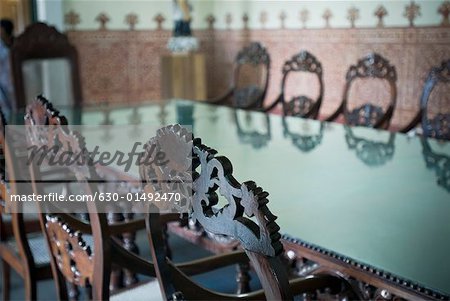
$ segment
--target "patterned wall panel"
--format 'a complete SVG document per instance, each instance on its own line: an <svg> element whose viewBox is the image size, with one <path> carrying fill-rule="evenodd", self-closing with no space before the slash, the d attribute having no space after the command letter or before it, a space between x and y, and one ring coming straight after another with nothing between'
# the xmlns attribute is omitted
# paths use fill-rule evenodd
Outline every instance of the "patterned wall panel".
<svg viewBox="0 0 450 301"><path fill-rule="evenodd" d="M431 67L450 57L450 31L444 27L413 28L333 29L226 30L199 30L194 33L200 39L201 51L206 54L208 73L208 93L210 97L215 97L225 92L230 83L234 58L240 48L252 41L259 41L267 47L272 59L270 83L266 101L270 102L275 99L279 92L281 79L281 68L284 62L302 49L310 51L321 61L324 71L325 94L322 115L327 115L333 112L341 101L347 68L370 51L375 51L387 58L397 68L398 78L398 101L393 123L397 125L404 125L416 112L423 84L428 71ZM117 31L100 30L96 31L68 31L69 37L78 49L80 57L84 95L88 102L108 101L113 102L132 102L160 98L160 56L168 52L165 47L171 33L165 30L143 31ZM384 95L376 91L365 91L364 95ZM445 94L436 97L447 98ZM443 109L436 106L435 111ZM443 102L435 102L442 106Z"/></svg>

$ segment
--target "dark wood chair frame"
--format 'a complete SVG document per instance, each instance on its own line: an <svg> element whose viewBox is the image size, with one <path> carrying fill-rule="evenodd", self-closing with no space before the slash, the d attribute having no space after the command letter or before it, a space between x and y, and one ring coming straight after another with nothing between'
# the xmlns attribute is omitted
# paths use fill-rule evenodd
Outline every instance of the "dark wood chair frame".
<svg viewBox="0 0 450 301"><path fill-rule="evenodd" d="M343 282L337 277L329 275L318 275L288 281L287 272L280 259L283 249L280 239L279 228L275 221L277 217L271 213L268 207L268 193L264 191L253 182L240 183L232 176L232 164L226 157L216 156L216 151L202 144L200 138L193 139L192 134L177 124L159 129L157 135L148 142L146 149L151 149L154 144L158 150L175 149L181 151L172 158L167 158L170 163L163 167L140 165L140 172L144 191L165 193L172 190L171 184L161 185L163 179L171 181L186 179L186 172L193 171L192 196L187 191L182 198L192 198L192 202L188 202L183 206L190 211L191 217L206 230L214 234L230 236L238 240L260 280L263 289L255 292L234 295L215 292L198 285L172 263L165 252L161 230L160 213L147 213L147 230L151 246L153 260L163 296L165 300L246 300L290 300L294 294L312 292L327 287L334 291L342 289ZM219 190L229 203L221 208L216 208ZM186 152L193 154L191 163L189 155L185 156ZM172 209L180 209L177 205L173 204ZM189 186L189 181L183 182ZM165 178L170 174L172 178Z"/></svg>
<svg viewBox="0 0 450 301"><path fill-rule="evenodd" d="M281 91L276 101L268 107L263 110L270 111L274 109L277 105L281 104L283 108L283 116L295 116L299 117L317 119L321 105L324 93L323 76L323 71L321 63L317 59L316 57L306 50L303 50L292 57L290 60L286 61L282 69L283 78L281 84ZM317 76L319 83L319 95L315 101L304 95L296 96L288 101L285 98L286 82L288 77L291 72L308 72L313 73Z"/></svg>
<svg viewBox="0 0 450 301"><path fill-rule="evenodd" d="M346 75L346 84L344 90L342 102L337 110L325 120L329 121L333 121L343 113L346 124L353 125L357 125L387 129L395 109L397 94L397 89L396 85L397 75L395 67L386 59L377 53L372 53L359 60L357 64L350 67ZM350 89L353 81L358 78L377 78L387 80L390 86L390 102L385 113L382 108L374 104L365 104L350 111L348 108L348 98Z"/></svg>
<svg viewBox="0 0 450 301"><path fill-rule="evenodd" d="M0 142L2 149L0 186L2 204L0 204L0 257L2 261L2 278L3 300L10 300L10 275L11 268L24 280L25 300L35 300L37 297L37 281L50 279L52 277L50 263L37 265L27 238L27 234L41 233L40 223L38 219L25 219L24 214L20 213L20 208L15 208L10 212L6 212L7 203L10 195L15 195L19 193L15 180L21 171L17 165L22 158L18 158L10 148L9 141L6 143L5 135L6 121L4 116L0 109ZM12 248L7 242L13 239L18 250ZM4 213L10 215L10 221L3 220ZM21 204L9 204L9 210L14 206L19 207ZM25 189L25 185L21 184L21 188ZM5 177L8 172L8 179ZM24 194L24 191L19 192Z"/></svg>
<svg viewBox="0 0 450 301"><path fill-rule="evenodd" d="M51 59L62 58L67 59L70 65L71 73L71 80L74 105L78 106L83 103L82 87L81 84L77 50L69 41L67 36L57 31L55 27L39 22L28 26L23 33L16 38L10 52L11 65L16 101L16 109L23 109L27 104L24 79L22 69L22 65L26 60L41 59Z"/></svg>
<svg viewBox="0 0 450 301"><path fill-rule="evenodd" d="M88 294L95 300L108 300L110 293L109 287L112 265L118 266L138 274L155 277L155 269L152 263L126 249L116 237L123 233L134 232L145 227L145 223L143 219L108 224L108 218L106 213L99 213L92 201L87 207L89 222L82 220L71 214L63 213L51 213L51 206L46 202L44 207L40 207L40 223L46 237L51 255L52 274L55 281L58 297L62 300L68 300L67 283L87 288ZM52 125L52 131L35 133L31 136L40 138L27 142L38 146L47 141L47 147L51 148L56 145L56 139L61 147L58 151L62 153L69 151L76 152L86 148L84 140L78 133L70 131L65 119L57 113L49 102L41 97L28 106L25 120L26 125L32 125L43 124ZM177 265L186 275L194 275L209 272L213 267L218 268L237 263L248 264L248 260L242 252L233 252L228 254L195 260ZM88 174L79 170L83 168L76 165L70 167L76 176L77 181L83 185L86 194L94 194L97 189L96 183L102 181L93 165L88 163L91 158L87 157L85 161L88 168ZM30 168L33 190L38 194L42 193L42 186L34 184L41 176L41 169L33 163ZM83 238L83 234L94 235L94 250L102 250L94 254ZM168 214L161 218L163 225L170 221L174 220L174 216ZM71 248L65 248L69 243Z"/></svg>
<svg viewBox="0 0 450 301"><path fill-rule="evenodd" d="M401 130L401 132L406 133L412 130L421 122L424 137L425 136L440 139L450 140L450 112L446 114L439 114L430 120L427 115L427 109L431 93L438 83L450 83L450 60L442 62L440 66L433 67L429 73L426 79L420 101L420 110L411 122L406 127Z"/></svg>
<svg viewBox="0 0 450 301"><path fill-rule="evenodd" d="M243 48L237 55L234 65L234 69L231 87L224 95L215 99L209 100L209 102L216 104L225 104L231 100L231 104L233 107L245 109L260 110L263 108L263 104L266 94L269 82L270 74L270 63L271 65L270 57L265 47L258 42L253 42L248 46ZM245 65L259 66L260 65L264 66L265 72L265 76L262 89L256 97L251 98L238 96L239 92L247 91L252 87L247 87L238 89L238 84L240 69Z"/></svg>

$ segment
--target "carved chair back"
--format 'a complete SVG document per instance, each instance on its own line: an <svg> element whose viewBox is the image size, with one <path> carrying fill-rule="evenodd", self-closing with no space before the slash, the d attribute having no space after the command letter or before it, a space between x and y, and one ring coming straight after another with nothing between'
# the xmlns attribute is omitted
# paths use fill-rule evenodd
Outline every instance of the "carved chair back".
<svg viewBox="0 0 450 301"><path fill-rule="evenodd" d="M109 298L110 257L110 235L105 214L97 213L96 202L86 202L86 212L89 212L89 223L86 224L69 213L65 213L65 208L57 208L48 202L42 202L39 207L40 219L51 255L51 262L53 275L59 296L63 299L67 298L66 282L85 288L94 300L105 300ZM84 164L71 164L65 166L73 175L83 194L93 196L97 191L98 176L88 154L83 136L69 130L65 118L59 115L50 103L41 96L26 108L25 123L27 130L27 144L39 147L45 146L53 151L47 153L48 158L53 157L56 163L59 157L72 153L77 156ZM46 193L41 174L41 166L34 159L29 167L34 194L42 195ZM93 244L87 244L83 234L93 235ZM92 247L96 250L94 255ZM40 127L44 125L49 127Z"/></svg>
<svg viewBox="0 0 450 301"><path fill-rule="evenodd" d="M344 114L346 123L350 125L358 125L379 128L388 128L395 108L397 95L397 89L396 84L397 76L395 67L386 59L380 55L375 53L371 53L357 62L357 64L350 67L346 75L346 84L344 89L343 100L339 110ZM387 109L384 111L382 107L376 104L368 103L353 109L349 109L348 104L349 92L353 82L357 79L365 79L367 78L375 78L385 80L388 82L390 89L390 99Z"/></svg>
<svg viewBox="0 0 450 301"><path fill-rule="evenodd" d="M235 67L233 79L233 84L232 88L233 92L233 106L240 108L251 109L260 109L263 107L263 103L266 93L269 81L270 69L270 57L265 47L263 47L259 42L254 42L242 49L238 54L235 61ZM251 68L252 72L257 73L258 75L262 74L261 82L251 83L247 83L243 86L241 83L244 77L244 68Z"/></svg>
<svg viewBox="0 0 450 301"><path fill-rule="evenodd" d="M307 51L304 50L294 56L289 60L285 62L282 70L283 76L281 84L281 94L279 98L283 106L283 114L286 116L294 116L310 118L317 118L319 113L324 91L323 82L323 70L321 64L314 55ZM316 100L314 100L307 96L303 95L297 95L288 100L286 98L286 83L289 75L294 72L308 72L316 75L319 83L319 94Z"/></svg>
<svg viewBox="0 0 450 301"><path fill-rule="evenodd" d="M191 218L206 230L214 234L228 236L238 240L249 258L259 278L268 300L281 300L292 299L286 272L278 257L284 251L280 240L279 227L275 221L277 217L268 209L268 193L252 182L239 183L233 176L232 163L225 157L216 155L216 151L202 144L200 138L193 139L190 132L178 125L171 125L158 130L157 135L146 144L147 157L149 150L156 149L168 154L167 165L160 167L141 165L140 171L144 192L173 192L173 184L186 179L186 173L193 171L193 182L184 181L188 188L182 199L190 200L184 203L190 210ZM147 220L147 231L152 248L152 255L163 296L169 299L174 297L190 299L198 299L231 300L236 298L208 290L199 286L172 264L165 251L161 236L159 214L149 214ZM224 198L226 205L219 207L219 198ZM180 209L176 203L172 209ZM188 195L190 186L192 195Z"/></svg>
<svg viewBox="0 0 450 301"><path fill-rule="evenodd" d="M16 109L25 108L27 104L26 95L26 89L23 68L24 63L31 60L50 59L66 59L70 66L72 92L74 104L79 106L83 101L81 83L79 71L77 50L69 41L67 36L57 31L57 29L44 23L37 22L28 26L23 33L16 38L14 44L11 49L11 69L13 78L16 102Z"/></svg>
<svg viewBox="0 0 450 301"><path fill-rule="evenodd" d="M446 84L450 83L450 60L442 62L440 66L432 68L426 80L421 99L421 115L422 119L421 122L424 136L440 139L450 140L450 111L443 113L438 113L432 119L428 115L428 109L430 101L430 96L434 88L440 83Z"/></svg>

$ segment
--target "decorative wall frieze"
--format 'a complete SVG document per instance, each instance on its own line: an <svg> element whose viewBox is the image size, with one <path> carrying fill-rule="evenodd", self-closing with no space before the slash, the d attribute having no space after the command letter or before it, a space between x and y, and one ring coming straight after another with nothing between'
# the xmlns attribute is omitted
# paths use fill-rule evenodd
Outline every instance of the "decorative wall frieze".
<svg viewBox="0 0 450 301"><path fill-rule="evenodd" d="M280 23L281 29L284 29L285 27L285 21L287 17L287 15L285 11L281 11L279 17L281 24Z"/></svg>
<svg viewBox="0 0 450 301"><path fill-rule="evenodd" d="M243 17L242 15L243 26L244 30L250 29L249 28L248 24L249 20L249 17L247 13L244 13Z"/></svg>
<svg viewBox="0 0 450 301"><path fill-rule="evenodd" d="M199 40L202 52L206 56L208 80L208 96L213 97L223 94L230 85L232 74L232 65L239 50L251 41L260 41L267 49L271 56L271 68L270 81L266 99L268 103L276 99L279 92L284 61L303 49L298 45L307 45L305 49L312 53L322 64L325 93L321 113L326 116L334 111L341 101L347 68L369 52L375 51L388 59L396 67L398 75L398 95L397 109L391 122L395 125L403 125L416 115L424 80L431 67L450 57L450 30L440 27L419 28L315 29L302 30L296 29L221 30L195 30L195 35ZM78 48L83 90L87 102L105 98L105 94L110 96L112 102L160 99L160 63L158 58L168 52L165 46L171 35L171 30L136 30L131 35L129 31L119 30L69 31L68 35L72 43ZM104 77L108 79L107 87L101 87L98 79ZM315 93L314 87L307 86L305 93Z"/></svg>
<svg viewBox="0 0 450 301"><path fill-rule="evenodd" d="M414 20L419 16L421 16L420 6L418 5L413 1L409 4L410 5L405 6L404 17L406 17L408 19L410 28L411 27L414 27Z"/></svg>
<svg viewBox="0 0 450 301"><path fill-rule="evenodd" d="M163 28L163 24L166 19L165 18L161 13L157 14L153 19L157 24L157 30L162 30Z"/></svg>
<svg viewBox="0 0 450 301"><path fill-rule="evenodd" d="M330 22L329 22L333 15L330 9L326 9L323 14L322 17L325 21L325 28L330 28Z"/></svg>
<svg viewBox="0 0 450 301"><path fill-rule="evenodd" d="M442 17L441 26L450 26L449 18L450 10L450 1L446 1L439 7L438 12Z"/></svg>
<svg viewBox="0 0 450 301"><path fill-rule="evenodd" d="M374 13L374 14L378 19L377 27L380 28L384 27L383 19L388 13L385 7L381 5L380 5Z"/></svg>
<svg viewBox="0 0 450 301"><path fill-rule="evenodd" d="M266 22L267 24L268 19L268 15L266 11L262 11L260 14L260 16L259 20L261 24L262 29L266 28L265 27Z"/></svg>
<svg viewBox="0 0 450 301"><path fill-rule="evenodd" d="M77 25L81 22L79 14L78 14L72 10L65 14L64 18L64 22L67 26L68 25L70 30L75 30Z"/></svg>
<svg viewBox="0 0 450 301"><path fill-rule="evenodd" d="M106 30L106 25L110 20L110 19L106 13L100 13L95 19L95 21L99 22L100 25L99 30Z"/></svg>
<svg viewBox="0 0 450 301"><path fill-rule="evenodd" d="M302 24L302 27L305 29L306 28L306 24L309 19L309 11L307 9L303 9L299 14L299 18Z"/></svg>
<svg viewBox="0 0 450 301"><path fill-rule="evenodd" d="M207 16L206 19L205 19L208 24L208 28L209 30L213 30L214 28L214 24L216 21L215 17L213 17L215 16L211 14Z"/></svg>
<svg viewBox="0 0 450 301"><path fill-rule="evenodd" d="M134 13L130 13L125 16L125 24L128 24L129 28L131 31L135 30L135 26L138 22L138 16Z"/></svg>
<svg viewBox="0 0 450 301"><path fill-rule="evenodd" d="M232 20L232 15L231 13L227 13L225 17L226 28L229 29L230 29L231 25L233 18Z"/></svg>
<svg viewBox="0 0 450 301"><path fill-rule="evenodd" d="M351 28L355 28L355 21L359 19L360 18L359 13L359 9L358 9L355 7L351 7L348 11L347 18L350 22L350 26Z"/></svg>

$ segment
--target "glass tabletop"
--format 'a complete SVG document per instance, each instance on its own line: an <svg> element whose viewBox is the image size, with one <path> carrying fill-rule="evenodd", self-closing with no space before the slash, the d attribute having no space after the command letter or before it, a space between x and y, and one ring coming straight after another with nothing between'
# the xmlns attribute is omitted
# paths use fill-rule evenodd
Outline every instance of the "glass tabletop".
<svg viewBox="0 0 450 301"><path fill-rule="evenodd" d="M61 113L80 124L93 125L107 124L136 126L135 130L129 133L105 137L101 145L118 144L126 145L135 141L145 142L156 134L145 130L146 126L178 123L192 126L194 136L202 138L203 143L218 150L220 155L228 157L233 164L235 177L240 181L252 180L269 193L269 209L279 217L277 221L281 228L281 232L401 277L450 296L450 143L365 128L347 127L343 125L239 110L181 100L173 100L162 104L140 104L136 106L103 106L80 108L62 108ZM98 141L99 137L86 137L87 145ZM137 177L137 170L131 171Z"/></svg>

